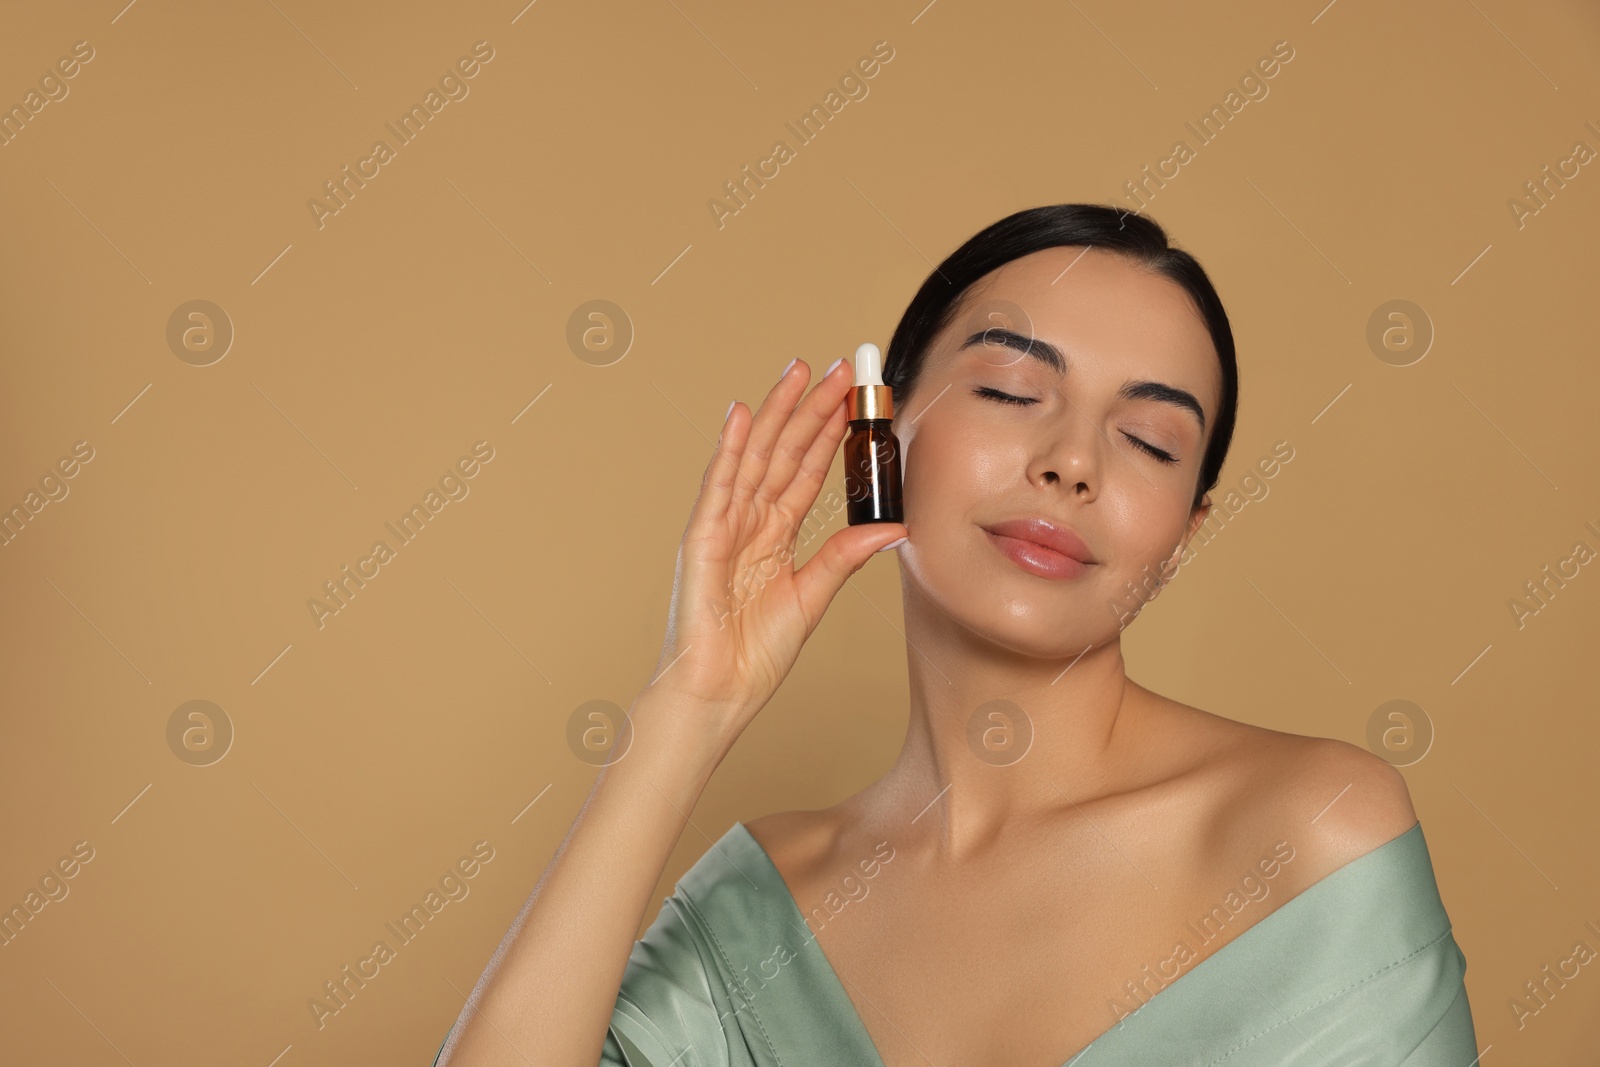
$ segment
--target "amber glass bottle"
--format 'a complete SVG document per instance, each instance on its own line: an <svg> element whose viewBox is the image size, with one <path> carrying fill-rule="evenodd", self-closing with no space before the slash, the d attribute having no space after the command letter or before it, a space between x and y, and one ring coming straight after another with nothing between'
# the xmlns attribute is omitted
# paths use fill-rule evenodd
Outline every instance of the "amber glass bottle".
<svg viewBox="0 0 1600 1067"><path fill-rule="evenodd" d="M848 525L877 522L903 522L900 444L891 429L893 406L891 388L883 383L881 351L870 342L857 348L855 364L855 387L852 394L847 436L843 442Z"/></svg>

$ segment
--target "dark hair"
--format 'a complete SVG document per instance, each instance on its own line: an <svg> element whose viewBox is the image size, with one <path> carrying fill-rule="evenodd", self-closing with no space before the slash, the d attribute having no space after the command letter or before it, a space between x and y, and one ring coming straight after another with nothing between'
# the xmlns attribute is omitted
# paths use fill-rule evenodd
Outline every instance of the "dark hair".
<svg viewBox="0 0 1600 1067"><path fill-rule="evenodd" d="M1163 228L1153 220L1114 206L1073 203L1035 207L1011 214L975 234L951 254L926 279L906 309L894 333L885 357L884 382L891 386L897 411L915 387L930 342L952 321L967 290L980 279L1010 261L1055 246L1092 246L1111 251L1178 284L1189 294L1204 319L1220 362L1222 385L1219 408L1200 470L1192 507L1216 484L1231 441L1236 418L1238 386L1235 348L1228 317L1206 273L1192 255L1171 245Z"/></svg>

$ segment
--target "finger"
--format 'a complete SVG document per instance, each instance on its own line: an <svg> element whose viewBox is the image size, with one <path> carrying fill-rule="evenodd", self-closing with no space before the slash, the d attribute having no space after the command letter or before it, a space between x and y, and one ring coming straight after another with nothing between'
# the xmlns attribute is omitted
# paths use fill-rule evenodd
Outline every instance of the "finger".
<svg viewBox="0 0 1600 1067"><path fill-rule="evenodd" d="M758 504L768 504L785 497L797 470L813 460L812 451L816 446L819 432L831 428L831 421L844 406L843 401L853 382L853 375L846 363L840 363L821 379L795 411L783 429L771 460L766 476L759 485L755 497ZM838 442L836 439L828 449L823 471L824 476ZM801 511L810 504L809 498L801 505Z"/></svg>
<svg viewBox="0 0 1600 1067"><path fill-rule="evenodd" d="M902 523L871 523L847 527L830 536L806 564L794 572L796 592L810 629L814 629L828 606L851 575L862 567L878 549L900 538L908 536L908 529Z"/></svg>
<svg viewBox="0 0 1600 1067"><path fill-rule="evenodd" d="M700 493L691 512L689 523L690 539L703 537L725 518L750 424L746 408L735 400L727 415L719 442L703 477Z"/></svg>
<svg viewBox="0 0 1600 1067"><path fill-rule="evenodd" d="M823 423L820 432L812 441L799 465L798 469L781 495L774 503L774 509L787 525L798 528L802 517L812 506L832 466L834 458L848 427L848 406L842 401L836 404Z"/></svg>
<svg viewBox="0 0 1600 1067"><path fill-rule="evenodd" d="M797 358L770 391L755 415L739 469L740 480L735 486L729 508L740 513L754 495L766 472L774 445L782 428L794 410L810 374L810 368Z"/></svg>

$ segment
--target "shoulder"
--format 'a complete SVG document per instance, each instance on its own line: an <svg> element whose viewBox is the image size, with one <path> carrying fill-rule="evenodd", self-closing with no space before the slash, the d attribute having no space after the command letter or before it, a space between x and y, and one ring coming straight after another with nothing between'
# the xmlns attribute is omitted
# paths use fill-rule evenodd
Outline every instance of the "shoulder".
<svg viewBox="0 0 1600 1067"><path fill-rule="evenodd" d="M1275 768L1261 770L1265 816L1277 827L1272 831L1295 850L1298 881L1310 884L1405 834L1419 822L1403 774L1387 761L1359 746L1337 739L1283 734L1277 742L1279 764Z"/></svg>
<svg viewBox="0 0 1600 1067"><path fill-rule="evenodd" d="M819 812L801 810L772 812L752 819L743 820L743 824L748 832L762 844L777 849L795 837L804 835L815 826Z"/></svg>
<svg viewBox="0 0 1600 1067"><path fill-rule="evenodd" d="M1294 866L1311 881L1407 833L1418 821L1403 773L1378 755L1343 740L1268 729L1182 705L1194 734L1189 749L1200 761L1199 780L1206 783L1208 822L1223 841L1241 848L1255 848L1263 840L1286 841L1298 857Z"/></svg>
<svg viewBox="0 0 1600 1067"><path fill-rule="evenodd" d="M813 869L832 851L840 831L837 813L831 809L819 810L800 810L773 812L744 822L745 829L786 877L797 878Z"/></svg>

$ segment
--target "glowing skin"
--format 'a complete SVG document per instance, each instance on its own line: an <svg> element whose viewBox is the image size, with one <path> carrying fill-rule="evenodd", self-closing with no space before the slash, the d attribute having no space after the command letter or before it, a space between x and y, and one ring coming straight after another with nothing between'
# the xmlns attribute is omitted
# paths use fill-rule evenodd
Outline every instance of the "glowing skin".
<svg viewBox="0 0 1600 1067"><path fill-rule="evenodd" d="M1175 566L1210 505L1192 506L1207 437L1192 409L1162 400L1119 397L1129 379L1170 400L1192 397L1209 429L1216 422L1222 375L1205 324L1181 287L1103 250L1057 247L1010 262L974 285L930 348L915 387L896 406L892 426L905 455L905 543L899 547L909 704L904 747L885 775L829 809L775 813L745 822L799 901L823 900L842 872L882 840L896 848L895 872L877 882L870 906L822 926L816 938L868 1027L886 1067L933 1063L1062 1064L1114 1022L1106 1006L1124 992L1131 962L1171 954L1175 933L1280 839L1297 851L1252 923L1337 868L1417 823L1403 777L1381 758L1346 742L1263 729L1169 699L1128 679L1121 651L1125 614L1149 600L1126 589ZM1066 524L1085 541L1094 562L1078 575L1052 578L1029 572L995 548L982 526L1032 516ZM1008 346L964 343L974 334L1003 325L1061 350L1065 375ZM973 739L988 729L1029 731L1025 750L998 758ZM973 393L983 387L1039 402L1014 406ZM1177 457L1164 464L1130 437ZM1238 649L1241 671L1257 661Z"/></svg>
<svg viewBox="0 0 1600 1067"><path fill-rule="evenodd" d="M1193 412L1154 399L1120 400L1114 395L1126 379L1150 379L1182 389L1200 399L1209 426L1214 421L1221 390L1220 368L1203 320L1180 287L1100 250L1060 247L1008 263L967 293L957 319L932 344L913 393L901 404L893 424L906 455L904 496L910 541L899 551L908 607L923 614L919 627L961 626L977 638L1027 656L1066 660L1116 637L1120 626L1116 605L1140 606L1125 584L1175 570L1182 546L1204 517L1205 509L1190 510L1206 439ZM1086 541L1098 562L1077 578L1057 583L1026 573L991 547L980 524L1035 515L1066 523ZM971 335L1004 323L1007 306L1020 308L1031 321L1034 336L1061 349L1069 365L1065 376L1011 347L986 342L962 347ZM984 387L1038 402L1019 406L973 393ZM1170 465L1140 449L1128 435L1178 457ZM1026 335L1028 324L1011 317L1010 328Z"/></svg>

